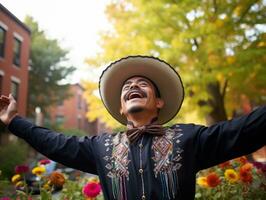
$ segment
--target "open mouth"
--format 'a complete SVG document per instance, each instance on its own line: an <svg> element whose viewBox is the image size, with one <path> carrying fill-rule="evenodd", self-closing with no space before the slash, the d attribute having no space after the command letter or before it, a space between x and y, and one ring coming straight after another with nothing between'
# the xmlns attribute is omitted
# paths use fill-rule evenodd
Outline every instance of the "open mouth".
<svg viewBox="0 0 266 200"><path fill-rule="evenodd" d="M127 100L129 100L137 98L143 98L143 97L140 93L132 92L134 93L130 93L128 96Z"/></svg>
<svg viewBox="0 0 266 200"><path fill-rule="evenodd" d="M129 92L127 92L129 93L125 95L125 101L126 101L139 98L139 99L141 98L145 98L147 95L142 91L137 90L133 90Z"/></svg>

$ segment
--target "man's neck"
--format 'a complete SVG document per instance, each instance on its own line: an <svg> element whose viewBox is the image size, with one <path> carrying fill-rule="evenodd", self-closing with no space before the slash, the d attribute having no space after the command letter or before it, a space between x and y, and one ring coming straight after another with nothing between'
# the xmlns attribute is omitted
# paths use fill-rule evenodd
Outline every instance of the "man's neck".
<svg viewBox="0 0 266 200"><path fill-rule="evenodd" d="M127 117L127 120L131 122L132 124L133 122L134 127L139 127L150 124L152 123L153 119L157 118L157 114L155 115L146 115L143 113L139 113L137 114L131 115Z"/></svg>

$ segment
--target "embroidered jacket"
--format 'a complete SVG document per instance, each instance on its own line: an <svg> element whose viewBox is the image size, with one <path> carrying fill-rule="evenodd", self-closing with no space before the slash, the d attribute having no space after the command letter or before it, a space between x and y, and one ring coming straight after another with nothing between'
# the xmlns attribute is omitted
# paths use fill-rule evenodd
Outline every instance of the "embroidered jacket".
<svg viewBox="0 0 266 200"><path fill-rule="evenodd" d="M195 189L195 176L198 171L215 165L230 159L243 155L251 153L266 144L266 106L259 108L248 115L208 127L192 124L178 124L167 128L165 136L157 136L145 135L135 143L130 146L125 133L106 134L106 133L99 136L85 137L68 137L45 128L36 126L29 122L18 116L13 119L9 125L9 130L16 135L24 139L38 151L53 160L61 163L67 166L87 172L99 175L103 190L104 196L106 200L117 199L126 199L130 200L143 199L160 200L174 199L185 200L194 199Z"/></svg>

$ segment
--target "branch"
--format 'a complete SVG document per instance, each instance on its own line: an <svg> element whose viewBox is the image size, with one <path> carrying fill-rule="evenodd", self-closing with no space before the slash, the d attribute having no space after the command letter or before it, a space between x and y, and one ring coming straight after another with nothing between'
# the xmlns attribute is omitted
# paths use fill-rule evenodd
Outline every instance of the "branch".
<svg viewBox="0 0 266 200"><path fill-rule="evenodd" d="M244 18L249 11L253 4L258 2L260 0L257 0L253 2L248 5L245 10L242 14L240 18L236 23L240 23Z"/></svg>
<svg viewBox="0 0 266 200"><path fill-rule="evenodd" d="M226 79L224 85L222 89L222 93L221 94L223 99L224 99L226 91L228 84L228 79Z"/></svg>

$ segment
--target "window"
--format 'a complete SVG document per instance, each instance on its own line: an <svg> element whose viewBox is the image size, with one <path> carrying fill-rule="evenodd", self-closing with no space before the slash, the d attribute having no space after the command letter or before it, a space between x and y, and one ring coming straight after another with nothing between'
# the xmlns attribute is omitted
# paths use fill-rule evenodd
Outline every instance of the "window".
<svg viewBox="0 0 266 200"><path fill-rule="evenodd" d="M77 99L78 97L77 102L78 100L77 105L78 109L82 109L82 99L80 94L78 94L78 95Z"/></svg>
<svg viewBox="0 0 266 200"><path fill-rule="evenodd" d="M19 93L19 83L18 83L14 81L12 81L11 84L11 93L15 99L17 101L18 101Z"/></svg>
<svg viewBox="0 0 266 200"><path fill-rule="evenodd" d="M0 26L0 57L4 57L5 45L6 30Z"/></svg>
<svg viewBox="0 0 266 200"><path fill-rule="evenodd" d="M20 62L21 48L21 41L15 37L14 40L13 56L13 64L17 65L15 66L20 66Z"/></svg>

